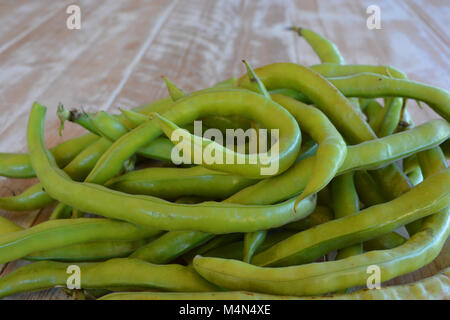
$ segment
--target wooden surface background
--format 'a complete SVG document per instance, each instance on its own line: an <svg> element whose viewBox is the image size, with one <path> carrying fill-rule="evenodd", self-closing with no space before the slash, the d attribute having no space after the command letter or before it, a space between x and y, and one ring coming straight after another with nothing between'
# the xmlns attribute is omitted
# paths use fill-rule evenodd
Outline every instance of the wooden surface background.
<svg viewBox="0 0 450 320"><path fill-rule="evenodd" d="M255 67L274 62L293 62L309 65L319 63L318 59L302 38L284 29L292 25L304 26L320 32L338 45L348 63L390 64L404 71L412 79L450 89L449 37L448 20L450 13L450 2L446 0L401 1L277 0L253 1L226 0L220 1L204 0L60 1L0 0L0 125L0 152L27 152L26 127L28 114L33 101L38 101L49 108L46 124L46 140L50 148L63 140L82 134L82 129L68 124L62 138L57 135L56 107L59 101L69 108L83 108L88 111L106 110L115 111L120 107L132 107L161 98L167 95L161 76L165 75L187 91L202 89L231 76L237 76L245 72L241 60L246 59ZM413 273L391 280L389 284L407 283L429 276L450 265L450 248L449 241L437 259L427 266ZM0 212L25 227L47 220L49 209L40 211L22 213ZM0 177L0 197L20 192L36 180L7 180ZM81 30L68 30L66 26L66 7L76 3L81 9ZM381 10L381 30L369 30L366 25L368 5L378 5ZM14 299L65 299L60 290L54 289L38 293L17 295ZM438 116L427 108L421 110L413 103L409 105L415 122L420 123ZM0 268L3 275L9 272L24 262L14 262Z"/></svg>

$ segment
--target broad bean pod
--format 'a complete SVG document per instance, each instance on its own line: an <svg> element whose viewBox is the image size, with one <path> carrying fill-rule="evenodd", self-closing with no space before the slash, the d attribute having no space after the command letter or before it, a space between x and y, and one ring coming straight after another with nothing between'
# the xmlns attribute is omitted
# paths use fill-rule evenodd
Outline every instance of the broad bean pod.
<svg viewBox="0 0 450 320"><path fill-rule="evenodd" d="M329 63L344 64L344 59L335 44L328 39L312 30L300 27L292 27L290 29L296 32L305 39L315 52L318 56L322 63Z"/></svg>
<svg viewBox="0 0 450 320"><path fill-rule="evenodd" d="M340 218L301 232L254 256L251 263L261 266L285 266L306 263L314 261L321 256L329 252L367 240L392 231L405 224L427 216L445 208L450 204L450 170L446 169L429 177L422 183L395 199L391 201L364 209L358 213Z"/></svg>
<svg viewBox="0 0 450 320"><path fill-rule="evenodd" d="M309 297L272 295L253 292L239 291L211 292L207 293L184 293L178 292L174 293L160 292L123 292L111 293L103 296L98 300L443 300L448 299L449 295L450 277L450 269L447 268L437 274L413 283L402 285L384 287L380 289L374 290L363 289L349 294L337 294L322 296L311 296Z"/></svg>
<svg viewBox="0 0 450 320"><path fill-rule="evenodd" d="M381 268L381 281L386 281L398 276L418 269L433 260L439 253L450 232L450 210L446 209L443 212L430 216L419 232L404 244L394 249L373 251L335 261L309 264L298 266L275 268L267 268L255 266L236 260L229 260L196 256L193 264L196 270L205 278L220 286L230 290L244 290L281 295L318 295L341 290L352 286L365 285L367 280L367 266L375 264Z"/></svg>
<svg viewBox="0 0 450 320"><path fill-rule="evenodd" d="M300 203L297 213L293 215L293 207L295 200L291 199L276 205L265 206L239 205L208 202L196 205L187 205L170 203L158 198L125 194L90 183L80 183L70 180L66 174L57 167L49 152L45 148L43 140L43 127L46 108L35 102L31 112L28 129L28 140L30 153L32 157L33 166L46 190L50 195L59 201L83 211L98 214L106 217L128 221L142 226L171 231L182 230L193 230L214 233L249 232L274 228L302 218L311 213L315 206L315 197L308 198ZM75 192L78 196L75 200L73 196Z"/></svg>
<svg viewBox="0 0 450 320"><path fill-rule="evenodd" d="M105 185L106 187L123 192L135 194L149 195L169 200L173 200L183 196L199 196L211 199L223 199L230 196L240 190L259 181L259 179L254 179L212 170L198 166L187 168L158 168L156 167L133 171L109 180Z"/></svg>
<svg viewBox="0 0 450 320"><path fill-rule="evenodd" d="M366 73L362 73L343 77L329 78L327 79L343 94L348 97L362 97L366 98L389 97L402 97L409 98L425 102L437 113L450 122L450 94L447 90L411 80L393 78L377 74Z"/></svg>
<svg viewBox="0 0 450 320"><path fill-rule="evenodd" d="M138 259L124 258L118 258L99 263L79 263L81 274L81 288L86 289L105 288L114 290L147 289L155 289L167 291L200 292L218 291L217 287L204 280L193 269L178 265L161 265L151 264ZM72 263L42 261L23 266L8 274L0 279L0 298L21 292L42 290L59 286L65 286L68 278L67 269ZM32 280L29 275L33 274Z"/></svg>
<svg viewBox="0 0 450 320"><path fill-rule="evenodd" d="M35 252L54 249L76 244L98 241L123 240L136 240L149 238L162 232L156 230L137 226L129 223L105 219L87 218L79 218L81 219L59 220L55 220L47 221L27 229L0 235L0 263L4 263L25 257Z"/></svg>
<svg viewBox="0 0 450 320"><path fill-rule="evenodd" d="M211 239L215 235L211 234L194 231L189 232L183 231L172 231L166 233L157 239L135 251L130 257L140 259L151 263L160 264L168 263L187 252L187 251L199 246Z"/></svg>
<svg viewBox="0 0 450 320"><path fill-rule="evenodd" d="M354 173L350 172L339 176L334 179L331 184L332 207L336 219L338 219L352 214L356 214L359 210L359 201L354 182ZM362 243L357 243L353 245L339 250L337 251L336 260L363 253Z"/></svg>
<svg viewBox="0 0 450 320"><path fill-rule="evenodd" d="M10 178L30 178L35 177L35 173L31 165L29 154L0 153L0 176L4 176ZM71 161L83 150L98 139L98 136L89 133L82 136L68 140L51 149L53 155L58 166L63 167L67 165Z"/></svg>
<svg viewBox="0 0 450 320"><path fill-rule="evenodd" d="M369 126L359 115L348 100L332 84L319 74L312 70L306 67L292 63L275 63L255 69L255 72L269 91L284 88L298 90L308 97L315 105L318 108L326 114L341 133L350 143L358 143L376 138L375 134ZM238 81L238 86L255 91L255 85L249 81L247 76L243 76Z"/></svg>
<svg viewBox="0 0 450 320"><path fill-rule="evenodd" d="M354 170L371 169L375 169L420 151L435 147L450 137L450 127L447 121L440 119L430 121L407 131L397 133L393 135L352 146L347 147L347 155L342 166L340 168L337 175ZM236 193L224 201L239 203L242 201L249 204L256 204L275 203L289 198L301 192L305 187L311 175L315 161L315 156L311 156L296 163L289 169L281 175L263 180Z"/></svg>

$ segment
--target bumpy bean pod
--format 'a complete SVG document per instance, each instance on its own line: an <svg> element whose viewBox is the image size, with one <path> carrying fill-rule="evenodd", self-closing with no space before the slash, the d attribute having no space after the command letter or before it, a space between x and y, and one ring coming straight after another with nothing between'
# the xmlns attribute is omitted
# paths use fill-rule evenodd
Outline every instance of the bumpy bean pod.
<svg viewBox="0 0 450 320"><path fill-rule="evenodd" d="M256 183L260 179L253 179L204 168L200 166L186 168L149 168L130 172L112 179L105 184L108 188L128 193L137 194L150 195L164 199L173 200L183 196L198 196L213 199L223 199L252 184Z"/></svg>
<svg viewBox="0 0 450 320"><path fill-rule="evenodd" d="M450 122L450 93L446 90L410 80L392 78L382 75L366 73L365 73L336 78L328 78L328 80L346 96L351 97L363 97L367 98L386 97L405 97L425 102L435 111L445 119Z"/></svg>
<svg viewBox="0 0 450 320"><path fill-rule="evenodd" d="M431 148L441 143L450 137L450 127L447 121L440 119L430 121L413 129L382 138L366 142L353 146L347 147L347 155L342 165L337 174L342 174L349 171L365 169L375 169L412 154L421 151ZM254 204L275 203L291 197L301 192L304 188L311 175L315 161L315 156L301 160L296 163L289 169L281 175L263 180L238 192L225 201L240 203L244 201L249 204ZM278 193L273 191L278 189Z"/></svg>
<svg viewBox="0 0 450 320"><path fill-rule="evenodd" d="M30 156L27 154L0 153L0 176L3 176L11 178L31 178L36 176L31 165ZM98 136L89 133L80 137L74 138L64 142L53 148L51 151L58 166L63 167L67 165L71 161L83 150L98 139Z"/></svg>
<svg viewBox="0 0 450 320"><path fill-rule="evenodd" d="M358 114L350 103L333 85L320 75L314 71L306 67L291 63L277 63L254 69L257 75L268 90L286 88L300 91L308 97L315 105L318 108L325 113L348 141L352 143L358 143L376 138L375 134L365 121ZM249 81L247 76L245 76L239 79L239 86L252 90L255 90L254 84Z"/></svg>
<svg viewBox="0 0 450 320"><path fill-rule="evenodd" d="M449 298L450 294L449 290L450 284L450 268L446 269L433 276L416 282L403 285L384 287L380 289L372 290L365 289L348 294L336 294L334 295L302 297L298 296L284 296L242 291L214 292L206 293L185 293L147 292L124 292L112 293L103 296L98 300L444 300Z"/></svg>
<svg viewBox="0 0 450 320"><path fill-rule="evenodd" d="M429 177L420 184L401 196L389 202L370 207L355 214L340 218L299 233L283 241L264 252L254 256L251 263L262 266L284 266L311 262L328 252L361 242L392 231L405 224L434 213L444 208L450 204L450 171L447 169Z"/></svg>
<svg viewBox="0 0 450 320"><path fill-rule="evenodd" d="M78 183L70 180L64 172L57 168L51 156L45 148L43 141L43 126L46 108L35 103L31 111L28 134L29 149L32 156L33 165L42 183L51 196L58 200L82 211L102 215L106 217L125 220L139 225L156 228L162 230L194 230L213 233L248 232L269 229L300 219L311 213L315 205L315 197L308 198L301 202L297 213L293 215L294 198L276 205L266 206L237 205L208 202L196 205L187 205L170 203L155 197L124 194L101 186L88 183ZM78 196L75 200L73 196L75 192Z"/></svg>
<svg viewBox="0 0 450 320"><path fill-rule="evenodd" d="M100 263L79 263L81 286L84 289L104 288L113 290L148 289L155 289L167 291L202 292L216 291L219 289L203 279L191 269L180 265L161 265L151 264L138 259L124 258L119 258ZM58 286L66 286L69 275L67 271L71 263L43 261L34 263L21 267L0 279L0 298L21 292L42 290ZM34 278L29 278L32 273Z"/></svg>
<svg viewBox="0 0 450 320"><path fill-rule="evenodd" d="M35 252L60 248L65 246L89 242L99 241L120 240L137 240L151 237L161 232L153 229L140 227L129 223L104 219L93 219L86 219L54 220L45 222L24 230L0 235L0 264L22 258Z"/></svg>

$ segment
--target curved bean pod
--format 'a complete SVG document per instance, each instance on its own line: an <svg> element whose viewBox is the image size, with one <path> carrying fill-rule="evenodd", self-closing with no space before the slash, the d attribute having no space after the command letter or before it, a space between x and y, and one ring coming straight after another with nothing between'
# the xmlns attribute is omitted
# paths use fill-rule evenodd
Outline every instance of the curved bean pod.
<svg viewBox="0 0 450 320"><path fill-rule="evenodd" d="M334 295L305 297L273 295L242 291L220 292L200 293L177 293L155 292L127 292L111 293L103 296L98 300L444 300L449 298L450 276L450 268L446 269L431 277L426 278L416 282L403 285L385 287L375 290L362 290L347 294L340 294Z"/></svg>
<svg viewBox="0 0 450 320"><path fill-rule="evenodd" d="M450 94L447 90L411 80L390 78L382 75L365 73L336 78L327 78L344 95L350 97L362 97L366 98L387 97L405 97L425 102L436 112L449 122L450 120Z"/></svg>
<svg viewBox="0 0 450 320"><path fill-rule="evenodd" d="M358 213L340 218L299 233L254 256L252 263L261 266L283 266L306 263L314 261L322 255L335 250L367 240L392 231L405 224L419 219L443 209L450 204L450 170L446 169L429 177L422 183L392 201L364 209Z"/></svg>
<svg viewBox="0 0 450 320"><path fill-rule="evenodd" d="M237 115L258 121L265 127L269 129L276 129L283 128L280 133L279 155L277 161L278 173L287 169L292 163L297 155L300 145L300 131L297 124L290 114L279 105L257 94L242 90L217 90L188 96L176 102L172 106L163 116L178 125L183 125L210 114L218 114L224 116ZM122 163L137 151L142 146L159 136L162 132L155 119L145 123L118 139L108 151L104 154L88 177L88 181L100 184L104 183L120 171ZM258 165L246 164L236 164L232 166L224 164L222 167L244 175L257 177L261 174ZM268 118L268 113L273 115Z"/></svg>
<svg viewBox="0 0 450 320"><path fill-rule="evenodd" d="M29 154L0 153L0 176L4 176L10 178L31 178L36 176L31 165ZM99 138L95 135L90 133L79 137L68 140L51 149L50 150L55 158L56 163L61 167L65 166L71 161L83 150Z"/></svg>
<svg viewBox="0 0 450 320"><path fill-rule="evenodd" d="M306 105L291 98L280 95L273 95L272 99L277 102L289 111L295 118L298 122L300 127L312 137L319 145L316 152L316 162L311 176L305 189L297 200L298 202L314 193L318 192L329 183L343 163L347 154L347 146L343 138L333 125L322 112L315 108Z"/></svg>
<svg viewBox="0 0 450 320"><path fill-rule="evenodd" d="M318 56L322 63L328 63L344 64L344 59L335 44L326 38L319 34L309 29L298 27L292 27L291 30L295 31L307 41L314 51Z"/></svg>
<svg viewBox="0 0 450 320"><path fill-rule="evenodd" d="M244 239L243 261L248 263L250 262L253 255L260 246L264 241L267 235L267 232L266 232L256 231L258 232L246 233Z"/></svg>
<svg viewBox="0 0 450 320"><path fill-rule="evenodd" d="M336 261L309 264L298 266L275 268L266 268L255 266L236 260L229 260L217 258L204 258L197 256L194 260L194 267L203 277L222 287L232 290L244 290L283 295L318 295L341 290L352 286L365 285L367 280L367 266L376 264L381 270L381 282L386 281L403 274L416 270L432 261L439 253L450 232L450 210L446 208L443 212L430 216L420 231L404 244L394 249L374 251Z"/></svg>
<svg viewBox="0 0 450 320"><path fill-rule="evenodd" d="M347 147L347 155L337 175L354 170L369 169L374 169L415 153L421 151L431 148L441 143L450 137L450 126L447 121L441 119L437 119L416 127L410 130L398 133L393 135L352 146ZM305 187L311 175L315 161L315 156L301 160L296 163L289 169L281 175L263 180L238 192L225 201L239 203L243 201L248 204L260 204L275 203L292 197L301 192Z"/></svg>
<svg viewBox="0 0 450 320"><path fill-rule="evenodd" d="M317 72L323 76L327 78L336 77L340 77L363 73L373 73L401 79L407 79L406 74L401 71L393 66L385 65L348 64L326 63L315 65L310 66L311 69Z"/></svg>
<svg viewBox="0 0 450 320"><path fill-rule="evenodd" d="M29 211L43 208L53 203L54 201L45 190L41 183L33 185L17 196L5 197L0 197L0 208L5 210L18 211ZM88 174L103 153L108 149L111 144L107 139L101 138L94 142L76 156L63 170L73 179L77 181L83 180Z"/></svg>
<svg viewBox="0 0 450 320"><path fill-rule="evenodd" d="M106 217L128 221L140 225L169 231L184 230L193 230L214 233L249 232L273 228L304 217L311 213L315 205L315 197L308 198L301 202L297 213L293 214L294 198L276 205L266 206L251 206L227 204L208 202L196 205L187 205L170 203L155 197L130 195L110 190L102 186L89 183L80 183L72 181L55 164L49 153L45 148L43 140L43 127L46 110L44 106L35 103L31 111L28 129L28 144L34 167L42 184L50 195L59 201L83 211L98 214ZM77 199L73 198L74 193L78 195Z"/></svg>
<svg viewBox="0 0 450 320"><path fill-rule="evenodd" d="M255 72L269 91L276 89L286 88L300 91L308 97L315 105L318 108L328 116L333 123L350 143L357 143L377 138L375 134L365 121L360 117L351 104L332 84L323 77L314 71L306 67L292 63L275 63L255 69ZM255 90L255 85L249 81L247 76L243 76L238 81L239 86L251 90Z"/></svg>

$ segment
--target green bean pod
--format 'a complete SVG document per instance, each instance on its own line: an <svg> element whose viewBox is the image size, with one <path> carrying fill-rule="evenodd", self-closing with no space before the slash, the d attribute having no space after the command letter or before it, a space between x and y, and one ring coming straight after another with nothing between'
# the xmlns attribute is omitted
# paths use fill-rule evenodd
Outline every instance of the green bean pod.
<svg viewBox="0 0 450 320"><path fill-rule="evenodd" d="M446 159L440 147L436 147L419 153L418 152L417 157L420 168L420 172L423 173L424 178L428 177L435 172L439 171L448 167ZM406 226L409 234L411 235L416 233L420 228L423 222L422 220L418 220Z"/></svg>
<svg viewBox="0 0 450 320"><path fill-rule="evenodd" d="M329 252L367 240L392 231L403 225L430 215L448 206L450 202L450 170L446 169L429 177L422 183L392 201L370 207L361 211L357 214L350 215L318 226L314 228L300 232L265 251L253 257L252 263L261 266L283 266L306 263L310 262Z"/></svg>
<svg viewBox="0 0 450 320"><path fill-rule="evenodd" d="M269 129L275 129L284 128L280 131L279 144L279 151L276 163L275 173L283 172L295 161L300 145L300 131L297 124L291 115L282 107L258 94L252 93L246 90L216 90L188 96L176 102L172 106L163 116L169 120L180 126L190 123L199 118L214 114L218 114L224 116L237 115L258 121L265 127ZM88 177L86 181L102 184L117 174L120 170L123 161L127 159L141 147L157 137L162 133L155 119L145 123L123 136L104 154ZM261 176L260 166L256 164L228 164L218 165L223 170L248 176L257 177ZM267 114L274 114L269 118Z"/></svg>
<svg viewBox="0 0 450 320"><path fill-rule="evenodd" d="M448 288L450 285L450 271L448 268L431 277L426 278L416 282L403 285L384 287L380 289L372 290L361 290L347 294L337 294L321 296L313 296L307 297L272 295L252 292L240 291L213 292L203 293L187 293L147 292L125 292L111 293L103 296L98 300L443 300L448 298Z"/></svg>
<svg viewBox="0 0 450 320"><path fill-rule="evenodd" d="M354 182L354 173L348 173L343 175L336 177L331 184L332 205L335 217L337 219L359 212L359 201ZM363 252L362 243L358 243L348 247L338 250L336 260L345 258L349 256L360 254Z"/></svg>
<svg viewBox="0 0 450 320"><path fill-rule="evenodd" d="M333 125L322 112L315 108L303 104L291 98L280 95L273 95L272 99L277 102L285 108L294 116L302 130L306 131L319 145L316 152L316 162L311 176L305 189L297 200L298 202L314 193L318 192L328 184L338 171L344 161L347 154L347 147L343 138Z"/></svg>
<svg viewBox="0 0 450 320"><path fill-rule="evenodd" d="M77 265L80 269L80 284L82 289L90 289L103 288L116 290L145 289L154 289L167 291L200 292L218 291L217 287L209 283L196 274L194 270L180 265L159 265L151 264L141 260L128 258L118 258L99 263L81 263ZM42 290L58 286L66 286L70 275L67 270L71 263L43 261L23 266L0 279L0 298L22 292ZM33 277L29 278L32 273Z"/></svg>
<svg viewBox="0 0 450 320"><path fill-rule="evenodd" d="M110 190L104 187L90 183L79 183L70 180L64 172L57 168L51 156L45 148L43 140L43 126L46 108L35 103L31 112L28 130L28 139L30 152L32 156L33 166L46 190L53 197L59 201L83 211L97 214L114 219L119 219L145 226L169 231L184 230L193 230L214 233L249 232L274 228L302 218L311 213L315 206L315 197L311 197L301 202L297 213L293 213L294 198L279 204L267 206L238 205L209 202L193 205L187 205L170 203L158 198L147 196L130 195ZM77 198L73 198L73 194L78 194Z"/></svg>
<svg viewBox="0 0 450 320"><path fill-rule="evenodd" d="M296 231L302 231L332 220L334 217L334 215L330 208L325 206L317 205L314 211L307 217L298 221L287 224L281 228Z"/></svg>
<svg viewBox="0 0 450 320"><path fill-rule="evenodd" d="M33 185L17 196L5 197L0 198L0 208L5 210L16 211L29 211L43 208L53 203L54 201L45 190L41 183ZM102 154L106 151L111 144L108 140L102 138L94 142L76 156L63 170L73 179L77 181L83 180L88 174Z"/></svg>
<svg viewBox="0 0 450 320"><path fill-rule="evenodd" d="M309 29L297 27L292 27L291 29L296 32L306 40L320 59L322 63L328 63L345 64L344 59L335 44L323 36Z"/></svg>
<svg viewBox="0 0 450 320"><path fill-rule="evenodd" d="M373 128L378 137L382 137L387 136L393 133L398 126L400 119L402 110L404 103L404 99L400 98L390 98L386 99L386 103L387 102L382 110L378 115L373 124Z"/></svg>
<svg viewBox="0 0 450 320"><path fill-rule="evenodd" d="M29 154L0 153L0 176L4 176L10 178L30 178L35 177L35 173L31 165ZM98 140L98 136L89 133L79 137L68 140L51 149L51 152L55 158L55 160L59 167L64 167L77 156L80 152L93 143Z"/></svg>
<svg viewBox="0 0 450 320"><path fill-rule="evenodd" d="M326 114L337 128L350 143L357 143L377 138L375 134L365 121L361 118L347 99L328 81L323 77L311 69L292 63L276 63L255 69L255 72L269 91L271 90L285 88L297 90L306 95L315 105L318 108ZM254 84L250 82L245 75L239 79L238 86L252 90L256 90Z"/></svg>
<svg viewBox="0 0 450 320"><path fill-rule="evenodd" d="M186 168L149 168L130 172L112 179L105 184L106 187L123 192L135 194L149 195L169 200L173 200L183 196L199 196L211 199L223 199L250 185L255 183L260 180L225 173L204 168L200 166Z"/></svg>
<svg viewBox="0 0 450 320"><path fill-rule="evenodd" d="M380 269L381 282L389 280L397 276L416 270L432 261L439 253L450 232L450 210L447 208L440 213L430 216L419 232L404 244L394 249L374 251L336 261L308 264L299 266L275 268L267 268L255 266L236 260L229 260L217 258L196 257L193 264L197 272L206 279L220 286L230 290L242 290L283 295L318 295L341 290L353 286L366 285L368 275L367 270L368 265L377 265Z"/></svg>
<svg viewBox="0 0 450 320"><path fill-rule="evenodd" d="M37 261L45 261L49 260L53 261L70 262L79 262L100 261L114 258L127 257L141 247L147 243L147 239L138 239L140 240L128 241L124 241L118 240L114 241L103 241L82 243L33 253L25 257L26 260Z"/></svg>
<svg viewBox="0 0 450 320"><path fill-rule="evenodd" d="M440 119L433 120L409 130L378 139L347 147L347 155L342 166L340 168L337 175L355 170L370 169L375 169L420 151L428 149L438 145L450 137L450 127L447 121ZM296 163L285 172L278 176L265 179L238 192L225 201L230 202L252 204L259 204L276 203L294 196L302 191L305 187L313 170L315 159L315 155L302 160Z"/></svg>
<svg viewBox="0 0 450 320"><path fill-rule="evenodd" d="M127 256L146 243L149 239L137 239L139 240L128 241L120 240L104 241L81 243L33 253L24 258L28 260L44 260L67 261L96 261ZM0 216L0 236L4 234L11 233L18 231L23 231L24 229L7 219Z"/></svg>
<svg viewBox="0 0 450 320"><path fill-rule="evenodd" d="M316 72L327 78L348 76L351 75L363 73L371 73L378 74L395 78L403 79L407 79L406 74L394 67L387 65L376 65L354 64L321 63L323 64L312 65L310 68Z"/></svg>
<svg viewBox="0 0 450 320"><path fill-rule="evenodd" d="M6 218L0 215L0 235L4 234L18 231L22 230L22 228L13 222Z"/></svg>
<svg viewBox="0 0 450 320"><path fill-rule="evenodd" d="M389 97L403 97L418 100L426 103L436 112L449 122L450 120L450 93L446 90L411 80L390 78L382 75L366 73L359 74L336 78L327 78L343 94L348 97L362 97L366 98Z"/></svg>
<svg viewBox="0 0 450 320"><path fill-rule="evenodd" d="M267 231L256 231L258 232L246 233L244 239L243 261L246 262L250 262L253 255L260 246L264 241L267 235Z"/></svg>
<svg viewBox="0 0 450 320"><path fill-rule="evenodd" d="M135 251L130 257L143 260L151 263L160 264L164 264L169 263L189 250L199 246L211 239L215 235L211 234L193 231L192 232L180 231L173 231L164 234L164 235Z"/></svg>
<svg viewBox="0 0 450 320"><path fill-rule="evenodd" d="M137 226L124 222L92 218L86 219L82 218L80 219L58 220L47 221L27 229L15 232L0 235L0 264L22 258L35 252L54 249L76 244L98 241L123 240L136 240L148 238L161 232L156 230Z"/></svg>
<svg viewBox="0 0 450 320"><path fill-rule="evenodd" d="M244 252L245 240L231 243L218 247L208 251L203 254L204 256L213 257L218 257L222 258L231 259L244 260ZM282 231L268 232L264 240L255 250L255 254L263 251L284 240L296 233L289 230L280 230Z"/></svg>

